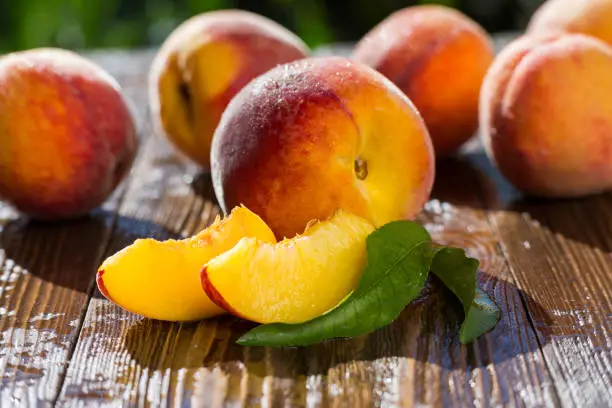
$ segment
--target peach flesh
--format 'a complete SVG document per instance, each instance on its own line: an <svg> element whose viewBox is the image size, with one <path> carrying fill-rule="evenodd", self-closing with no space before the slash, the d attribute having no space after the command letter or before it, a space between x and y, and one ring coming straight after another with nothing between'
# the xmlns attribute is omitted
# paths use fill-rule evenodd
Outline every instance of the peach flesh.
<svg viewBox="0 0 612 408"><path fill-rule="evenodd" d="M231 215L223 219L218 219L210 226L191 237L180 240L157 241L153 239L138 239L132 244L106 259L99 268L96 280L99 290L105 297L126 310L151 318L170 321L191 321L212 317L224 312L206 297L200 286L200 269L211 259L229 250L245 237L252 237L262 242L275 242L272 232L261 219L246 208L238 207L232 210Z"/></svg>
<svg viewBox="0 0 612 408"><path fill-rule="evenodd" d="M202 286L211 299L219 306L239 317L262 323L284 322L289 323L299 323L317 317L335 307L357 286L366 262L366 238L375 229L368 221L340 210L329 219L309 225L304 233L292 238L273 244L245 238L230 250L209 261L203 268L201 274Z"/></svg>

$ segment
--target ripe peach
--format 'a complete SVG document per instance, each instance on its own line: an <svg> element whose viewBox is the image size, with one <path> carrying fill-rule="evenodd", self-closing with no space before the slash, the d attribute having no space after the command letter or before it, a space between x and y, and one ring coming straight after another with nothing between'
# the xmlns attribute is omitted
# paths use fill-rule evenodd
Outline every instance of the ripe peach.
<svg viewBox="0 0 612 408"><path fill-rule="evenodd" d="M222 114L232 97L252 79L278 65L305 57L309 52L307 47L297 36L278 24L264 17L250 12L234 10L207 12L191 18L179 26L165 41L154 60L150 73L150 104L153 118L159 128L180 151L202 166L209 168L211 138Z"/></svg>
<svg viewBox="0 0 612 408"><path fill-rule="evenodd" d="M522 190L534 195L554 197L580 196L605 190L612 186L612 162L610 158L612 147L612 47L593 37L577 34L541 37L524 37L511 44L500 54L487 75L482 89L480 118L483 140L489 155L509 181Z"/></svg>
<svg viewBox="0 0 612 408"><path fill-rule="evenodd" d="M531 18L527 30L529 34L539 34L550 32L581 33L596 37L612 45L612 0L549 0L542 5Z"/></svg>
<svg viewBox="0 0 612 408"><path fill-rule="evenodd" d="M0 59L0 195L21 211L37 218L52 219L74 217L85 213L102 203L123 178L130 169L138 144L134 121L117 82L100 67L72 52L55 49L35 49L8 54Z"/></svg>
<svg viewBox="0 0 612 408"><path fill-rule="evenodd" d="M263 218L278 237L289 237L302 232L308 221L328 219L339 207L362 217L379 226L393 220L415 217L429 197L434 177L434 157L430 139L423 121L407 97L383 76L365 65L338 57L317 57L298 61L278 67L254 80L234 98L223 115L213 139L211 158L213 185L221 207L226 210L243 203Z"/></svg>
<svg viewBox="0 0 612 408"><path fill-rule="evenodd" d="M444 6L425 5L408 7L394 13L377 25L356 45L353 58L374 68L389 78L410 98L423 117L430 133L437 157L451 155L465 142L472 137L477 129L478 119L478 99L482 80L494 57L493 47L489 37L483 29L465 15Z"/></svg>
<svg viewBox="0 0 612 408"><path fill-rule="evenodd" d="M357 286L366 263L366 238L375 229L368 221L340 210L329 219L308 226L302 235L273 244L261 242L254 238L243 239L232 249L210 260L202 269L202 286L211 299L229 312L246 319L261 323L297 323L310 320L325 313L340 303Z"/></svg>
<svg viewBox="0 0 612 408"><path fill-rule="evenodd" d="M275 242L274 235L261 219L246 208L236 207L227 218L221 220L217 219L212 225L194 236L181 240L157 241L153 239L139 239L132 244L105 260L98 270L97 279L98 286L103 295L126 310L151 318L170 321L189 321L207 318L224 313L203 293L200 282L200 271L206 262L230 249L245 237L251 237L259 242Z"/></svg>

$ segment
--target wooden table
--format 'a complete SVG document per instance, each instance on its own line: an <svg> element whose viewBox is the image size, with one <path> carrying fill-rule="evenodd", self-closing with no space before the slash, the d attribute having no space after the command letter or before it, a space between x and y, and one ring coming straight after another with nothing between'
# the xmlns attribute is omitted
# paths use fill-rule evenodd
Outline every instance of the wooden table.
<svg viewBox="0 0 612 408"><path fill-rule="evenodd" d="M428 285L422 297L411 304L394 324L363 338L333 341L307 348L272 349L239 347L233 343L246 324L230 317L193 324L172 324L144 319L127 313L102 298L95 288L95 271L101 260L139 237L150 236L161 239L192 234L206 226L218 213L208 176L177 156L163 139L152 132L147 111L146 75L153 53L149 51L89 53L118 79L136 106L142 137L141 151L130 176L105 204L86 219L53 225L29 222L6 207L0 207L0 406L120 406L131 405L174 406L389 406L561 406L594 407L612 406L612 195L603 195L572 201L540 201L523 197L509 186L490 165L475 141L460 158L439 163L434 195L420 218L438 241L462 246L481 261L480 284L504 311L500 325L471 345L461 346L457 338L461 311L435 282ZM328 48L319 53L338 52Z"/></svg>

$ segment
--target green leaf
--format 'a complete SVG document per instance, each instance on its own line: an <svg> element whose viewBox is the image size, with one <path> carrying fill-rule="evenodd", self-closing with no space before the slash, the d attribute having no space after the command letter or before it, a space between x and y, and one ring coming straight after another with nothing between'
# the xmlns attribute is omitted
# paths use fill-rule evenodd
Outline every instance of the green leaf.
<svg viewBox="0 0 612 408"><path fill-rule="evenodd" d="M452 291L462 304L465 314L465 318L460 330L459 337L460 342L464 344L471 342L494 327L500 319L501 314L499 309L487 294L478 289L476 283L476 274L479 263L476 259L467 257L462 249L445 247L441 249L437 254L431 266L431 271Z"/></svg>
<svg viewBox="0 0 612 408"><path fill-rule="evenodd" d="M239 338L237 343L246 346L305 346L338 337L353 337L370 333L391 323L411 301L417 297L423 287L431 268L468 308L466 312L467 318L461 330L460 339L469 341L490 328L490 312L498 309L484 294L475 301L477 260L466 257L462 250L434 245L426 229L418 223L409 221L397 221L385 225L374 232L367 239L368 262L357 288L347 299L334 309L323 315L304 323L296 324L275 323L259 326Z"/></svg>

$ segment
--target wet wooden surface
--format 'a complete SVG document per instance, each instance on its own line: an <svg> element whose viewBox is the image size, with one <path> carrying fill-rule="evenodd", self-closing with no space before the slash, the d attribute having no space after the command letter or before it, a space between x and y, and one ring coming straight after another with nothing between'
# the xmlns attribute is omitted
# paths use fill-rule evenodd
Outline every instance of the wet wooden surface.
<svg viewBox="0 0 612 408"><path fill-rule="evenodd" d="M190 235L206 226L218 213L208 176L180 158L151 128L147 110L146 74L152 55L151 51L133 52L102 52L91 55L120 81L134 105L143 138L139 156L130 176L102 208L83 220L59 224L37 224L21 218L7 207L0 207L0 406L294 406L298 407L339 406L523 406L612 407L612 195L567 201L541 201L525 198L508 186L486 159L477 143L471 143L461 157L439 163L435 192L420 218L438 241L462 246L481 261L479 283L504 311L500 325L474 343L463 347L457 339L461 310L433 279L419 299L408 306L395 323L373 334L356 339L332 341L307 348L273 349L239 347L233 342L250 325L229 317L191 324L172 324L144 319L123 311L102 298L94 287L95 269L103 258L142 236L164 238ZM327 49L322 54L339 51Z"/></svg>

